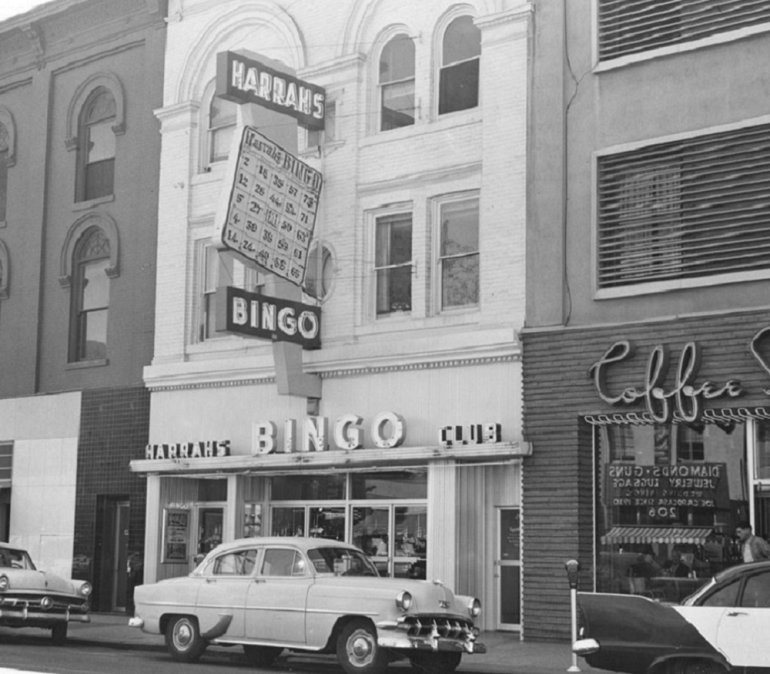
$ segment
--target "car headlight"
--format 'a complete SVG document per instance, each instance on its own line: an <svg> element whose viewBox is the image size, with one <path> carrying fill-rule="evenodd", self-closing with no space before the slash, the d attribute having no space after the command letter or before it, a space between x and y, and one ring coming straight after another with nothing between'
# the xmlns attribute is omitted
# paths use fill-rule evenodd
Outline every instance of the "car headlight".
<svg viewBox="0 0 770 674"><path fill-rule="evenodd" d="M7 576L4 575L0 575L0 591L7 591L10 587L10 582Z"/></svg>
<svg viewBox="0 0 770 674"><path fill-rule="evenodd" d="M89 582L85 582L79 587L79 592L82 596L87 597L91 595L92 591L92 587Z"/></svg>
<svg viewBox="0 0 770 674"><path fill-rule="evenodd" d="M480 599L474 598L469 601L468 608L469 614L474 618L479 616L481 612L481 604Z"/></svg>
<svg viewBox="0 0 770 674"><path fill-rule="evenodd" d="M396 599L396 604L399 609L403 611L407 611L411 608L413 601L412 594L404 590L399 593Z"/></svg>

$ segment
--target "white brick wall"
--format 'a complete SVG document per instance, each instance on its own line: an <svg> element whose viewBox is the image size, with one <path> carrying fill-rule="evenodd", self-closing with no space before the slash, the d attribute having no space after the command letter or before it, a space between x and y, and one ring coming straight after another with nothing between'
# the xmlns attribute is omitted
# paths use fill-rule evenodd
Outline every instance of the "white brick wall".
<svg viewBox="0 0 770 674"><path fill-rule="evenodd" d="M154 365L146 370L147 381L157 382L169 373L183 377L189 361L210 358L212 370L223 352L264 353L265 345L234 337L190 348L195 297L192 239L213 221L218 191L225 188L216 173L198 174L201 93L214 75L214 62L217 51L242 48L260 51L299 70L302 77L323 86L337 100L337 143L326 148L322 157L302 157L323 172L325 180L316 233L332 246L337 260L333 294L323 306L323 349L304 356L316 369L377 360L386 345L388 354L429 360L439 354L470 354L476 349L507 354L516 349L513 332L523 324L524 311L525 180L529 7L519 2L474 0L470 2L482 33L481 104L478 108L436 118L434 98L438 35L448 3L438 0L322 3L275 2L286 11L267 17L264 3L211 0L170 1L164 107L159 113L163 135L159 215L157 315ZM440 316L432 302L430 198L476 188L481 193L481 307L451 316ZM368 215L399 200L413 203L415 273L412 316L404 320L373 321L368 275L372 263ZM405 27L416 43L416 90L420 111L416 125L383 133L373 133L377 54L371 52L395 22Z"/></svg>

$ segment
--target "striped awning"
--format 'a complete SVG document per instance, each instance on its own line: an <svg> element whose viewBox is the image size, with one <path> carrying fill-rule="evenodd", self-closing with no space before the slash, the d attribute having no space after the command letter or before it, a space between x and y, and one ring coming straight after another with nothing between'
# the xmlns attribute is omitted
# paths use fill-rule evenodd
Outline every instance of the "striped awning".
<svg viewBox="0 0 770 674"><path fill-rule="evenodd" d="M656 526L615 526L608 533L601 537L602 544L626 544L647 543L682 544L702 544L715 533L711 527L678 527Z"/></svg>

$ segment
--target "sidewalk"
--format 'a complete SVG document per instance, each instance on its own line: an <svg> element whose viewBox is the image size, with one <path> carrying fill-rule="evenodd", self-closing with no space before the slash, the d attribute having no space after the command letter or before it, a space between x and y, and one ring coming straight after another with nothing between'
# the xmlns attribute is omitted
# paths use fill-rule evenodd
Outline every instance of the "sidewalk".
<svg viewBox="0 0 770 674"><path fill-rule="evenodd" d="M488 653L465 656L457 672L481 672L493 674L563 674L572 664L572 655L567 642L521 642L517 633L505 632L483 632L478 639L487 646ZM125 614L92 613L90 623L70 623L68 639L74 643L87 643L109 648L165 651L163 635L150 635L128 625L129 616ZM591 668L579 657L576 662L582 673L595 674L604 671ZM30 634L34 634L35 630L30 629ZM401 668L393 667L394 671Z"/></svg>

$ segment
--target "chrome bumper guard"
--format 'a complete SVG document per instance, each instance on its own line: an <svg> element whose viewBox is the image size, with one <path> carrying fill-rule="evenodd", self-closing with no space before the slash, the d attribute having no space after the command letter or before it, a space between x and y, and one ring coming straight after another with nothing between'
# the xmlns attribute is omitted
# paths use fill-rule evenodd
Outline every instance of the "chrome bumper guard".
<svg viewBox="0 0 770 674"><path fill-rule="evenodd" d="M600 644L594 639L588 638L574 641L572 646L572 650L575 654L583 656L589 655L598 652L600 649Z"/></svg>
<svg viewBox="0 0 770 674"><path fill-rule="evenodd" d="M442 617L426 617L403 616L396 621L382 622L377 624L378 629L385 631L390 631L391 636L383 635L378 641L380 645L397 648L417 649L427 651L445 651L467 653L471 654L488 652L486 646L476 640L480 630L467 621Z"/></svg>

